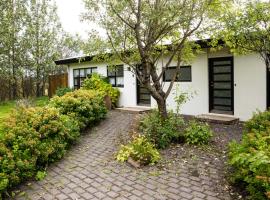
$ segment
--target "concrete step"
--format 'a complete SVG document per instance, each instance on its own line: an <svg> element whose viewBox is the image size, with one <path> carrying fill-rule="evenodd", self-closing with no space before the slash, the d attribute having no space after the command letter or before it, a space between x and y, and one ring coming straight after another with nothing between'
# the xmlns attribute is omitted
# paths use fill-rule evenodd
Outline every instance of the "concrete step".
<svg viewBox="0 0 270 200"><path fill-rule="evenodd" d="M151 107L141 106L137 106L133 107L125 107L117 108L114 110L121 112L125 112L137 114L140 114L148 112L151 110Z"/></svg>
<svg viewBox="0 0 270 200"><path fill-rule="evenodd" d="M237 124L239 122L239 118L233 117L235 116L221 114L217 114L209 113L210 114L205 114L197 115L196 118L201 121L213 123L222 124L230 125L231 124Z"/></svg>

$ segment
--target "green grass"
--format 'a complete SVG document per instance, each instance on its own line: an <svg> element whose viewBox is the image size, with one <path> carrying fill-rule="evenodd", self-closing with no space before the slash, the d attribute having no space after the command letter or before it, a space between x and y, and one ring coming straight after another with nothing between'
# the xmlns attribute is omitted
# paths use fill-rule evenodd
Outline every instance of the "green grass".
<svg viewBox="0 0 270 200"><path fill-rule="evenodd" d="M5 120L11 113L14 108L15 110L16 102L17 101L8 101L6 102L0 102L0 137L1 135L1 130L3 126L3 124ZM34 104L35 105L40 107L45 106L48 102L49 101L48 97L40 97L33 100Z"/></svg>

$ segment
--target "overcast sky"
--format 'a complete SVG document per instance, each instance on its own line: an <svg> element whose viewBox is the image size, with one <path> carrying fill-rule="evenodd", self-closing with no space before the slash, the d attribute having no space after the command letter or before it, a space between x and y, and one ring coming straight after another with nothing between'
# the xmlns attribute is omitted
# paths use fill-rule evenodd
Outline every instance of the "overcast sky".
<svg viewBox="0 0 270 200"><path fill-rule="evenodd" d="M89 30L89 24L81 22L80 17L81 14L84 10L84 5L82 0L55 0L58 7L58 14L62 23L64 30L70 33L74 34L78 33L84 38L88 37L87 36L87 30Z"/></svg>

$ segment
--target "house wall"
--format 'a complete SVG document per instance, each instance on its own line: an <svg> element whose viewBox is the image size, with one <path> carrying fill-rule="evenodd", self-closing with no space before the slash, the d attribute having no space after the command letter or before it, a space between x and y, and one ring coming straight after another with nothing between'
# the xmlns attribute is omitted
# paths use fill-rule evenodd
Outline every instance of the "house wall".
<svg viewBox="0 0 270 200"><path fill-rule="evenodd" d="M262 111L266 109L266 73L265 66L259 55L251 54L252 55L238 56L234 56L234 115L244 121L249 119L254 111L258 110ZM206 50L201 53L191 62L192 80L191 82L176 82L167 100L168 108L175 110L176 106L174 99L176 93L181 94L178 92L185 92L192 94L190 100L183 105L181 109L181 113L189 115L195 115L209 113L209 104L208 61L209 58L224 57L232 56L227 48L219 51L213 52ZM136 77L128 70L128 66L124 65L124 87L119 89L121 93L119 102L119 106L137 106L137 96ZM78 64L73 64L69 66L69 86L73 88L73 69L75 68L98 67L98 73L107 76L107 67L106 63L82 63ZM158 62L158 67L161 69L163 63L166 63L166 58L164 58ZM153 98L151 98L151 107L155 108L157 104ZM164 88L168 88L169 83L164 83ZM172 63L173 66L176 63Z"/></svg>

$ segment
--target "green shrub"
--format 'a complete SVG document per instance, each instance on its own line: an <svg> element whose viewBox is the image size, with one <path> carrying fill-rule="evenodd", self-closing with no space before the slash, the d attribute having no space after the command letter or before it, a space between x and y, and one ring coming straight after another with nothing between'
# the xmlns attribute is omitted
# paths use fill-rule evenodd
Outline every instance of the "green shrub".
<svg viewBox="0 0 270 200"><path fill-rule="evenodd" d="M82 128L89 127L93 126L94 124L95 123L104 118L105 118L107 111L104 101L104 95L101 93L96 91L90 90L85 90L79 89L81 90L76 90L73 92L68 93L61 97L56 96L52 99L50 104L55 107L59 108L60 112L65 115L68 115L75 118L80 123L80 127Z"/></svg>
<svg viewBox="0 0 270 200"><path fill-rule="evenodd" d="M249 132L253 130L264 131L268 128L270 127L270 111L260 112L259 110L256 114L255 112L253 116L249 121L248 120L245 124L246 131Z"/></svg>
<svg viewBox="0 0 270 200"><path fill-rule="evenodd" d="M27 179L34 177L39 169L43 169L50 163L62 158L70 144L80 136L79 127L77 122L67 116L61 115L58 109L49 107L42 108L38 107L36 108L21 108L10 117L8 122L5 126L5 133L0 142L0 174L3 174L4 178L0 180L1 193L7 189Z"/></svg>
<svg viewBox="0 0 270 200"><path fill-rule="evenodd" d="M105 78L95 73L91 75L91 77L84 80L83 85L83 89L93 90L98 91L106 95L110 96L112 103L113 107L116 107L120 94L120 90L119 92L118 88L113 88L111 84L106 81Z"/></svg>
<svg viewBox="0 0 270 200"><path fill-rule="evenodd" d="M57 88L56 92L56 96L59 96L60 97L65 95L66 93L74 91L70 88L68 87L59 87L61 88Z"/></svg>
<svg viewBox="0 0 270 200"><path fill-rule="evenodd" d="M137 136L130 142L126 145L122 145L116 157L116 158L119 162L123 162L128 160L128 158L132 158L134 160L138 162L142 165L154 164L160 160L160 155L157 149L155 149L154 145L150 142L148 140L145 136Z"/></svg>
<svg viewBox="0 0 270 200"><path fill-rule="evenodd" d="M198 122L194 120L193 120L189 122L186 129L185 128L184 134L185 142L189 143L187 144L191 144L200 145L207 144L212 136L213 136L210 126L206 123Z"/></svg>
<svg viewBox="0 0 270 200"><path fill-rule="evenodd" d="M244 134L241 143L237 143L236 141L231 142L229 146L229 163L232 167L233 171L231 175L231 179L233 183L238 184L245 186L250 195L249 199L256 200L270 199L270 128L268 119L269 115L269 111L263 113L259 113L255 114L253 118L246 123L246 127L249 132L244 132Z"/></svg>
<svg viewBox="0 0 270 200"><path fill-rule="evenodd" d="M157 148L166 148L172 141L181 140L182 136L182 135L179 129L183 127L184 123L183 119L171 112L168 113L168 118L164 121L161 116L158 111L159 110L154 110L148 114L144 117L140 123L140 129L143 133L152 143L156 145Z"/></svg>

